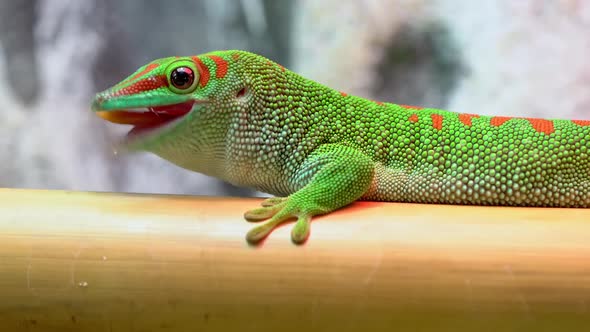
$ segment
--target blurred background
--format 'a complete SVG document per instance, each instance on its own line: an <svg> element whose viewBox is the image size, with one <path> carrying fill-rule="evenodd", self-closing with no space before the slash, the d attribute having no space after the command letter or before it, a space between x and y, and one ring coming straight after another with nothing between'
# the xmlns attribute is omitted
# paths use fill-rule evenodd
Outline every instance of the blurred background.
<svg viewBox="0 0 590 332"><path fill-rule="evenodd" d="M127 128L107 123L89 113L89 102L95 93L119 81L152 59L173 55L194 55L218 49L243 49L262 54L307 77L349 93L378 100L440 108L470 113L558 118L590 119L590 0L481 0L194 0L0 0L0 187L244 196L261 194L181 169L150 154L113 154L112 144Z"/></svg>

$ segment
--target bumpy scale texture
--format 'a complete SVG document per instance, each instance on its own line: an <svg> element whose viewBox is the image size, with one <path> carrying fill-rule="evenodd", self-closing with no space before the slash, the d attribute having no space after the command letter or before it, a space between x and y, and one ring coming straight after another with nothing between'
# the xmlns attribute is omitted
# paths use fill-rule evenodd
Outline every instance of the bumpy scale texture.
<svg viewBox="0 0 590 332"><path fill-rule="evenodd" d="M310 216L329 212L359 199L384 201L489 205L590 207L590 121L494 117L471 114L461 114L435 109L372 101L334 90L296 74L263 57L243 51L218 51L189 58L199 73L199 84L188 97L203 101L182 122L144 141L141 149L151 151L183 167L217 177L238 185L249 186L283 197L266 201L263 207L246 213L247 220L271 220L247 234L248 241L256 242L263 238L277 225L291 218L299 219L292 233L294 242L303 242L309 233ZM175 93L167 86L164 68L180 58L158 59L115 87L96 96L95 109L109 109L104 101L110 100L116 107L136 106L136 102L125 102L124 97L131 94L149 103Z"/></svg>

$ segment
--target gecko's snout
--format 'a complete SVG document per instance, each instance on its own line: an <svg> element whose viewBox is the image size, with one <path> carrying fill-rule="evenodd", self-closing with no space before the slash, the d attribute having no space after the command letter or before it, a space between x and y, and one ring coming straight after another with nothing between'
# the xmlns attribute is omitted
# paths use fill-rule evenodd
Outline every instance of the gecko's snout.
<svg viewBox="0 0 590 332"><path fill-rule="evenodd" d="M93 99L91 103L91 109L93 112L100 111L101 109L101 107L105 99L105 97L101 94L97 94Z"/></svg>

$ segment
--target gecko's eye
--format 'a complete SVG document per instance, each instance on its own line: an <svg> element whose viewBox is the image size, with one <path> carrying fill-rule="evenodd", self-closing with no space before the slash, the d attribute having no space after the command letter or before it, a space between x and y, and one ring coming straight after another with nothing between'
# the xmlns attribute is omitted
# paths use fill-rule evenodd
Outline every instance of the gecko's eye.
<svg viewBox="0 0 590 332"><path fill-rule="evenodd" d="M176 89L181 90L186 90L192 87L195 80L195 75L192 69L188 67L178 67L173 70L170 75L170 82Z"/></svg>
<svg viewBox="0 0 590 332"><path fill-rule="evenodd" d="M184 59L172 62L166 69L168 84L168 88L173 92L177 94L188 94L193 92L199 85L199 72L193 61Z"/></svg>

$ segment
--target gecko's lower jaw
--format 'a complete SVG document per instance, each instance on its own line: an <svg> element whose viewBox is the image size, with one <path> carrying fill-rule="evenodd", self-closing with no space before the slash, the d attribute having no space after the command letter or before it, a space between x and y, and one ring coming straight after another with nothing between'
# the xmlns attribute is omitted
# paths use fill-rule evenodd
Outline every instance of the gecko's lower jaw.
<svg viewBox="0 0 590 332"><path fill-rule="evenodd" d="M191 100L185 102L167 105L128 109L116 110L95 110L95 113L100 117L110 122L119 124L132 125L132 129L128 132L122 144L125 145L153 137L158 135L167 129L175 126L183 120L194 108L196 101Z"/></svg>

